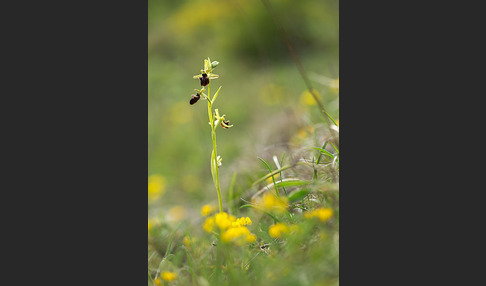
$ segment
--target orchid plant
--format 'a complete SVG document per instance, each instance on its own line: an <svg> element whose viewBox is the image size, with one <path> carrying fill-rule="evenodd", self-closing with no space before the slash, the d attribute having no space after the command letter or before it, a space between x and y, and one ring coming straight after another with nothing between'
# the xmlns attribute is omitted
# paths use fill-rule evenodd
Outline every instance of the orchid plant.
<svg viewBox="0 0 486 286"><path fill-rule="evenodd" d="M213 73L214 68L220 64L216 61L211 61L209 57L204 60L204 68L202 69L200 74L193 76L194 79L199 79L201 87L201 89L195 89L196 93L192 95L189 103L192 105L199 101L201 97L208 102L208 106L209 124L211 128L211 136L213 145L213 149L211 155L211 172L214 184L218 195L219 211L223 212L221 193L218 168L221 166L222 160L221 156L217 156L216 132L216 128L220 126L225 129L233 127L227 119L225 113L221 116L218 109L213 110L213 106L218 96L221 89L221 85L212 98L210 91L211 81L219 78L219 75ZM205 93L207 89L207 94Z"/></svg>

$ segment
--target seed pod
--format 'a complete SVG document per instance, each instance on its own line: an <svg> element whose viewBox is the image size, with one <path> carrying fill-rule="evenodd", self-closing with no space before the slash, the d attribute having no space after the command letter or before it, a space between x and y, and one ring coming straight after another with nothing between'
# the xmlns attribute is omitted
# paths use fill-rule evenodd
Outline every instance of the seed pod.
<svg viewBox="0 0 486 286"><path fill-rule="evenodd" d="M200 98L200 94L198 92L196 95L192 95L192 97L190 101L190 105L192 105L196 103Z"/></svg>
<svg viewBox="0 0 486 286"><path fill-rule="evenodd" d="M205 86L209 84L209 78L208 78L206 73L204 73L203 72L202 77L199 77L201 86Z"/></svg>

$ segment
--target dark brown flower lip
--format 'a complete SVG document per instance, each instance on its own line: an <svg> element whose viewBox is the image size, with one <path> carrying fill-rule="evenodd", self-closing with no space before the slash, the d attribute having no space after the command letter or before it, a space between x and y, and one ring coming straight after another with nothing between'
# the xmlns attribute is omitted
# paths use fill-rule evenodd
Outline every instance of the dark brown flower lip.
<svg viewBox="0 0 486 286"><path fill-rule="evenodd" d="M200 98L200 94L198 93L195 95L191 95L191 97L192 97L190 101L190 105L192 105L196 103Z"/></svg>
<svg viewBox="0 0 486 286"><path fill-rule="evenodd" d="M206 73L204 73L203 72L202 77L199 77L201 86L205 86L209 84L209 78L208 78Z"/></svg>

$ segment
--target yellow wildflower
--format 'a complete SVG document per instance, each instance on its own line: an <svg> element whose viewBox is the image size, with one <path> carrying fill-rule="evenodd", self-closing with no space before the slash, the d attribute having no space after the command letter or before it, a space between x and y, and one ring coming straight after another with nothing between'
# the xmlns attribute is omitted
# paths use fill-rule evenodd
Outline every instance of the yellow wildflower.
<svg viewBox="0 0 486 286"><path fill-rule="evenodd" d="M163 271L165 272L162 272L161 276L164 281L169 281L169 282L174 280L178 277L177 276L175 273L171 272Z"/></svg>
<svg viewBox="0 0 486 286"><path fill-rule="evenodd" d="M279 238L283 236L285 234L289 233L289 227L286 225L282 223L278 223L271 226L270 225L269 231L269 235L273 238Z"/></svg>
<svg viewBox="0 0 486 286"><path fill-rule="evenodd" d="M210 217L206 219L203 225L203 228L206 232L211 233L213 231L214 227L215 221L214 217Z"/></svg>
<svg viewBox="0 0 486 286"><path fill-rule="evenodd" d="M215 207L207 204L205 205L201 208L201 215L207 217L205 216L209 216L215 209Z"/></svg>
<svg viewBox="0 0 486 286"><path fill-rule="evenodd" d="M312 92L311 94L307 88L306 90L302 92L299 101L299 103L304 106L311 106L316 105L316 102L312 94ZM320 94L315 90L313 90L314 93L317 97L318 99L320 96Z"/></svg>
<svg viewBox="0 0 486 286"><path fill-rule="evenodd" d="M154 284L157 286L162 285L161 279L159 278L157 278L154 280Z"/></svg>
<svg viewBox="0 0 486 286"><path fill-rule="evenodd" d="M186 235L183 239L183 243L189 250L190 248L190 243L191 241L189 237L187 236Z"/></svg>
<svg viewBox="0 0 486 286"><path fill-rule="evenodd" d="M258 199L255 203L255 205L264 210L269 212L276 213L282 213L286 211L288 204L288 199L285 197L277 198L274 194L270 193L266 193L263 197L264 198Z"/></svg>
<svg viewBox="0 0 486 286"><path fill-rule="evenodd" d="M244 226L240 226L236 227L232 227L225 231L221 236L221 240L226 243L231 242L233 242L239 245L243 244L246 242L254 242L256 239L256 235L252 234L249 230L249 229Z"/></svg>
<svg viewBox="0 0 486 286"><path fill-rule="evenodd" d="M153 228L157 226L159 222L158 222L157 218L151 218L149 219L148 220L148 231L152 230Z"/></svg>
<svg viewBox="0 0 486 286"><path fill-rule="evenodd" d="M245 238L247 242L251 243L257 240L255 239L257 238L255 234L251 233L252 234L247 235Z"/></svg>
<svg viewBox="0 0 486 286"><path fill-rule="evenodd" d="M323 222L327 221L328 219L332 217L333 213L332 209L328 208L319 208L317 212L317 217Z"/></svg>
<svg viewBox="0 0 486 286"><path fill-rule="evenodd" d="M329 208L319 208L312 211L305 213L305 218L312 218L316 217L317 218L322 222L324 222L331 218L333 214L333 210Z"/></svg>
<svg viewBox="0 0 486 286"><path fill-rule="evenodd" d="M232 227L227 230L221 235L221 238L223 242L229 242L232 240L241 236L243 236L250 233L248 229L245 227Z"/></svg>
<svg viewBox="0 0 486 286"><path fill-rule="evenodd" d="M230 243L231 242L240 245L244 244L246 242L254 242L257 237L253 234L250 231L246 226L252 224L251 218L247 217L235 218L235 217L224 212L222 212L207 218L203 224L203 228L206 232L211 233L214 229L214 227L216 224L221 231L221 240L226 243Z"/></svg>
<svg viewBox="0 0 486 286"><path fill-rule="evenodd" d="M148 198L150 201L157 200L163 193L165 189L166 183L166 179L160 175L153 175L149 176L148 181Z"/></svg>
<svg viewBox="0 0 486 286"><path fill-rule="evenodd" d="M248 217L242 217L233 222L231 226L234 227L244 226L251 225L252 223L251 219Z"/></svg>
<svg viewBox="0 0 486 286"><path fill-rule="evenodd" d="M239 219L236 221L231 223L231 227L240 227L241 226L238 220L239 220Z"/></svg>
<svg viewBox="0 0 486 286"><path fill-rule="evenodd" d="M220 212L222 213L217 213L214 217L216 225L222 230L226 230L228 228L232 225L232 222L236 221L236 218L235 217L224 212Z"/></svg>

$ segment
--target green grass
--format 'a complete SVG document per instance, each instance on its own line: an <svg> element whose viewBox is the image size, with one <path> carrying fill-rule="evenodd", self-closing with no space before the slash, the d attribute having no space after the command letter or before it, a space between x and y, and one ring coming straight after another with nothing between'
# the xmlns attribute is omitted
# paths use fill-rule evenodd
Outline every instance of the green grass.
<svg viewBox="0 0 486 286"><path fill-rule="evenodd" d="M332 138L328 124L339 125L339 89L329 83L338 80L339 69L338 36L338 1L305 1L298 5L291 1L271 1L276 13L285 28L319 99L325 107L324 114L306 93L307 87L260 0L238 1L155 1L149 0L148 87L148 162L149 184L148 219L148 285L339 285L339 138ZM200 213L203 205L212 205L217 213L219 204L211 169L211 151L214 147L209 124L207 103L202 100L190 106L189 101L199 81L191 77L201 71L201 59L208 58L221 62L215 72L221 76L212 85L213 94L221 85L221 92L213 108L227 115L234 128L217 128L217 154L223 158L221 167L217 168L224 211L237 218L249 217L253 223L245 227L257 239L239 244L223 241L223 231L216 227L208 233L203 227L207 218ZM308 216L320 209L332 209L332 216L322 220ZM280 237L273 237L276 222L286 225L289 231ZM269 209L262 198L267 194L274 194L273 204L285 204ZM162 279L164 272L175 273L176 278L170 282Z"/></svg>
<svg viewBox="0 0 486 286"><path fill-rule="evenodd" d="M164 271L176 273L177 277L169 285L339 285L339 199L338 182L334 179L339 167L334 159L340 155L333 149L325 150L323 146L308 149L321 151L314 155L310 150L306 155L315 156L313 160L299 160L295 163L286 165L278 169L262 159L266 168L262 171L240 170L239 176L260 177L254 181L240 186L240 192L236 191L236 172L232 177L232 185L231 189L236 200L227 203L235 217L249 217L253 223L247 228L257 237L256 241L239 245L222 242L217 227L211 234L203 230L205 218L195 209L180 220L166 220L164 215L151 219L152 225L149 231L148 263L149 267L149 285L154 285L152 281ZM256 204L257 200L265 194L276 194L289 201L284 212L274 212L263 209ZM278 222L291 226L297 226L297 230L279 238L272 237L269 232L270 226ZM333 215L328 220L322 221L317 218L307 218L306 215L319 208L332 209ZM202 203L192 202L197 207L202 207ZM314 172L318 172L318 178L314 178ZM286 163L283 159L278 165Z"/></svg>

